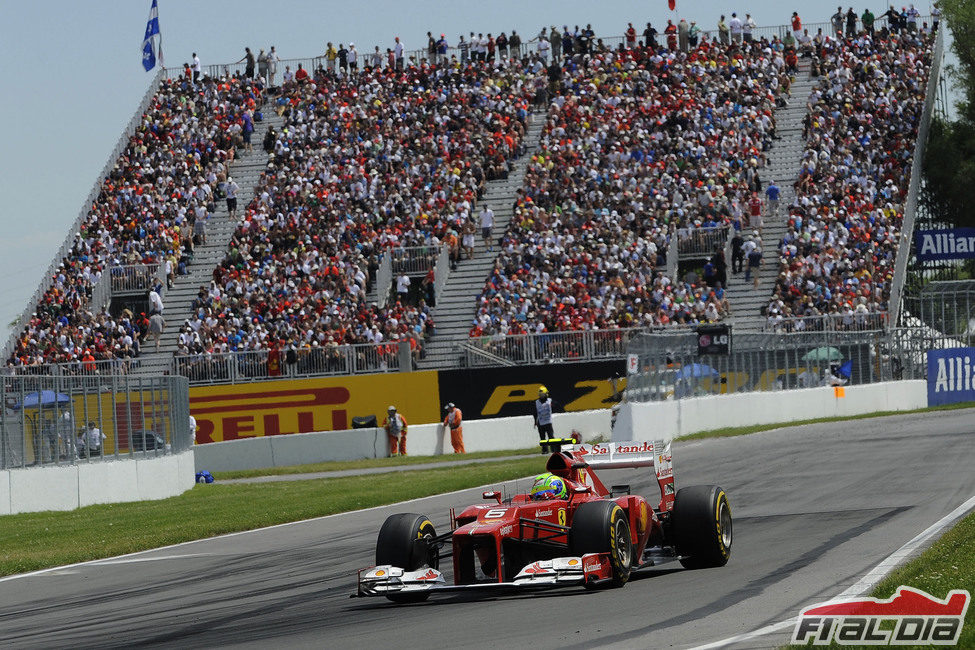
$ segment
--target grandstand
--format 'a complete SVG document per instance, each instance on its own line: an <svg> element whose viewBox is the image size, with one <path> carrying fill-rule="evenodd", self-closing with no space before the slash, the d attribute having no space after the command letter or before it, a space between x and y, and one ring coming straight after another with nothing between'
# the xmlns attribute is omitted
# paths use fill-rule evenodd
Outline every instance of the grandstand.
<svg viewBox="0 0 975 650"><path fill-rule="evenodd" d="M273 93L232 66L211 66L196 86L176 71L157 77L5 351L9 373L22 373L58 363L62 372L175 372L203 382L528 362L550 354L559 359L621 358L630 339L641 332L725 321L738 331L875 328L887 324L903 279L921 149L940 57L940 35L906 29L891 32L878 20L876 38L815 39L804 58L791 60L786 27L757 30L755 42L725 45L708 35L689 53L664 47L627 47L620 38L580 39L557 67L525 45L519 56L487 62L464 62L456 50L435 66L421 51L407 56L404 69L368 66L355 76L336 75L324 59L282 61L281 67L311 71L308 79L289 79ZM734 231L760 244L766 257L755 284L731 272ZM778 212L748 223L748 203L774 179L783 190ZM148 343L149 290L162 295L166 327L157 351ZM476 215L487 204L496 214L491 248L482 241ZM239 188L237 215L231 215L222 197L233 178ZM411 277L406 291L395 290L400 276ZM469 256L463 239L475 233Z"/></svg>

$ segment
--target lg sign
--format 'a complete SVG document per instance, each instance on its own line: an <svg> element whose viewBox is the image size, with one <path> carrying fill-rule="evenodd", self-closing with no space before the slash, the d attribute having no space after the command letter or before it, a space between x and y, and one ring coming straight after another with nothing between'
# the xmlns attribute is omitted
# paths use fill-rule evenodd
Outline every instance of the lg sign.
<svg viewBox="0 0 975 650"><path fill-rule="evenodd" d="M697 329L698 341L698 353L702 355L708 354L713 355L725 355L729 354L731 341L730 328L724 325L717 325L715 326L700 327Z"/></svg>

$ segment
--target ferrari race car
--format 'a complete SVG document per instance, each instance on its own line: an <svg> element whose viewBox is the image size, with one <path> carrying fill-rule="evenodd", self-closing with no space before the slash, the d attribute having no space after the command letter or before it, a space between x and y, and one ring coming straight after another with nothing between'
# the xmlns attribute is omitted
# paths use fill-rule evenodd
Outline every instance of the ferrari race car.
<svg viewBox="0 0 975 650"><path fill-rule="evenodd" d="M533 588L574 585L623 587L632 571L676 560L687 568L721 567L729 561L732 543L732 516L727 494L715 485L685 487L675 492L670 446L658 441L561 445L547 460L545 481L557 488L503 498L499 491L483 492L483 498L494 503L471 505L458 514L450 509L451 531L438 534L428 516L403 512L387 517L378 534L375 567L359 570L356 596L383 596L395 602L418 602L440 591ZM631 494L628 485L615 485L608 490L593 470L652 467L660 490L659 503L654 507L644 497ZM448 584L440 568L440 561L452 557L453 584Z"/></svg>

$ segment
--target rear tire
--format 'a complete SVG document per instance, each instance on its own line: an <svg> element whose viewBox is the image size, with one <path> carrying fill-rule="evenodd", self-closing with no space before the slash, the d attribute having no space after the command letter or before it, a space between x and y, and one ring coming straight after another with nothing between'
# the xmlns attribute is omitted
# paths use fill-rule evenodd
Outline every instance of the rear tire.
<svg viewBox="0 0 975 650"><path fill-rule="evenodd" d="M591 501L580 504L574 514L568 537L570 552L574 555L581 556L588 553L609 553L612 571L611 585L618 587L623 586L628 580L632 567L633 550L627 513L614 501Z"/></svg>
<svg viewBox="0 0 975 650"><path fill-rule="evenodd" d="M439 563L437 549L428 542L436 536L436 530L427 516L411 513L400 513L389 516L379 531L376 548L376 565L389 565L402 568L408 571L414 571L424 567L438 569ZM390 594L386 596L391 601L403 603L426 601L430 593L414 593L412 594Z"/></svg>
<svg viewBox="0 0 975 650"><path fill-rule="evenodd" d="M671 518L671 525L677 552L684 556L679 560L684 567L692 569L724 566L729 561L733 537L733 529L730 505L726 494L720 486L710 485L685 487L677 492Z"/></svg>

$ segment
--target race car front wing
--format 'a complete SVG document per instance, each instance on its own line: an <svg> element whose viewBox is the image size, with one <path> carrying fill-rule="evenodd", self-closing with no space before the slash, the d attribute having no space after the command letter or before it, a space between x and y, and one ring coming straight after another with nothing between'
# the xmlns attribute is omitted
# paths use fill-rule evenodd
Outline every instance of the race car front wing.
<svg viewBox="0 0 975 650"><path fill-rule="evenodd" d="M524 567L511 582L482 582L465 585L448 585L439 570L428 568L411 571L387 565L376 566L358 571L358 590L352 597L381 596L428 592L525 588L544 588L597 583L612 577L609 553L593 553L577 557L565 557L536 561Z"/></svg>

